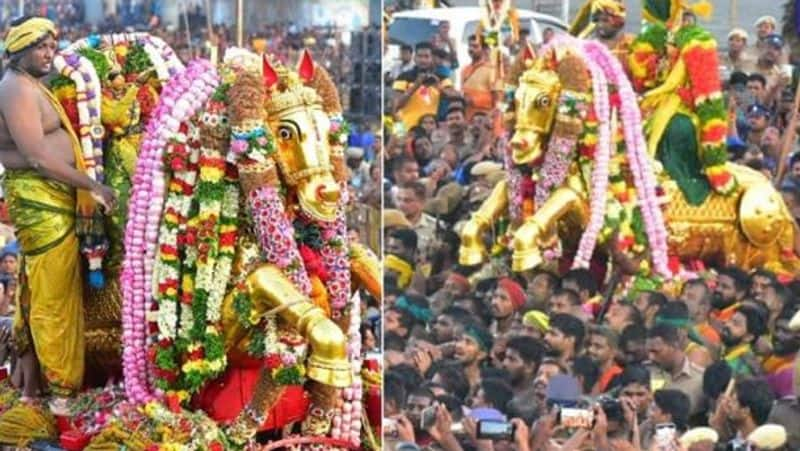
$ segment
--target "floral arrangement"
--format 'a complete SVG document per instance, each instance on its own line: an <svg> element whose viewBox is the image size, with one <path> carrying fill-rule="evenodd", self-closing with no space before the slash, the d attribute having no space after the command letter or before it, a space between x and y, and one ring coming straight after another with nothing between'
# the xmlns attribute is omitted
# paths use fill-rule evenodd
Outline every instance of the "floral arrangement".
<svg viewBox="0 0 800 451"><path fill-rule="evenodd" d="M307 348L302 337L287 332L279 333L277 317L272 316L265 319L265 338L263 343L264 353L264 360L266 368L270 370L273 381L279 385L302 385L305 381L306 370L303 363Z"/></svg>
<svg viewBox="0 0 800 451"><path fill-rule="evenodd" d="M664 276L671 275L668 264L667 232L657 188L657 182L643 134L643 125L641 115L632 86L618 60L603 46L595 42L588 41L583 45L591 63L602 69L608 76L609 82L616 86L628 163L639 200L640 211L647 237L651 259L656 272Z"/></svg>
<svg viewBox="0 0 800 451"><path fill-rule="evenodd" d="M183 411L177 402L171 401L165 404L152 401L142 405L138 405L124 401L104 409L104 415L108 420L99 432L91 440L88 449L114 449L121 448L151 451L178 451L185 450L222 451L231 448L229 440L223 431L201 411L195 412Z"/></svg>
<svg viewBox="0 0 800 451"><path fill-rule="evenodd" d="M361 438L360 434L361 430L363 389L363 381L361 377L363 362L361 347L360 325L361 319L361 300L357 293L350 301L349 308L349 323L347 329L348 342L347 351L348 359L350 360L353 377L353 382L352 386L344 389L342 394L343 402L333 418L331 436L336 439L347 440L355 446L360 445Z"/></svg>
<svg viewBox="0 0 800 451"><path fill-rule="evenodd" d="M630 54L628 62L634 87L637 92L643 92L656 86L662 80L664 69L662 58L667 52L668 31L663 24L650 24L645 27L641 34L637 36L631 44Z"/></svg>
<svg viewBox="0 0 800 451"><path fill-rule="evenodd" d="M574 268L587 268L589 263L605 220L607 195L609 178L609 164L611 149L611 130L615 121L610 117L612 113L609 98L608 81L604 73L598 66L591 64L586 64L591 74L594 113L599 120L599 137L593 153L594 162L591 177L590 217L586 229L581 237L573 264ZM593 144L593 140L584 140L584 144ZM593 128L589 128L589 133L593 135Z"/></svg>
<svg viewBox="0 0 800 451"><path fill-rule="evenodd" d="M152 322L155 318L151 315L146 316L153 300L152 279L158 240L159 222L165 198L165 183L163 157L164 148L179 127L200 109L219 83L216 72L209 62L195 61L183 72L166 82L161 94L161 100L153 115L153 119L148 123L142 143L129 207L128 222L125 235L125 256L122 276L123 296L123 366L128 397L135 402L145 402L155 397L149 386L145 319Z"/></svg>
<svg viewBox="0 0 800 451"><path fill-rule="evenodd" d="M346 217L344 207L347 203L348 191L346 186L340 183L340 191L341 195L340 204L336 219L332 224L316 222L321 231L322 246L318 249L322 267L327 277L324 281L332 310L332 316L334 320L341 318L348 303L351 291L350 278L350 257L347 244ZM308 221L313 223L313 219Z"/></svg>
<svg viewBox="0 0 800 451"><path fill-rule="evenodd" d="M73 108L65 109L79 139L86 168L86 174L95 181L103 182L103 158L102 139L105 131L100 123L100 81L94 66L90 60L76 53L58 54L54 60L54 65L64 78L56 82L56 98L65 99L63 103ZM79 216L77 229L80 239L80 251L89 264L89 278L91 286L99 288L104 285L102 270L103 259L108 248L108 243L104 236L102 215L97 211L92 212L84 212ZM73 94L74 103L65 100L69 94ZM72 87L67 81L71 81Z"/></svg>
<svg viewBox="0 0 800 451"><path fill-rule="evenodd" d="M187 230L187 219L189 215L196 182L200 148L196 124L184 122L179 127L178 131L172 136L164 154L166 164L172 173L164 206L165 212L159 233L158 259L156 263L156 292L154 298L158 305L158 316L154 324L160 338L151 346L150 357L153 363L156 387L165 390L178 379L178 352L175 346L178 322L177 318L178 310L182 300L188 305L191 301L191 271L182 272L183 268L191 268L194 264L194 258L190 252L186 252L182 260L179 250L183 245L191 245L196 240L195 235ZM181 295L190 297L181 300ZM180 294L181 285L184 289Z"/></svg>
<svg viewBox="0 0 800 451"><path fill-rule="evenodd" d="M197 214L192 223L196 225L196 253L191 303L183 309L191 312L191 327L187 328L182 324L182 330L188 339L183 353L187 355L181 369L182 385L191 392L198 390L210 379L221 373L227 363L219 327L221 305L232 267L237 226L239 189L235 172L226 175L227 166L217 140L206 136L202 145L198 164L199 174L195 195ZM203 115L204 127L215 127L219 122L208 123L207 119L219 119L207 113Z"/></svg>
<svg viewBox="0 0 800 451"><path fill-rule="evenodd" d="M719 66L716 42L709 32L697 26L688 26L678 31L675 37L677 46L681 49L681 61L685 64L688 86L678 91L685 104L696 112L699 119L699 145L701 160L705 167L705 171L712 188L723 194L731 194L736 187L736 180L727 167L728 155L726 145L726 138L728 130L727 111L724 102L717 70Z"/></svg>

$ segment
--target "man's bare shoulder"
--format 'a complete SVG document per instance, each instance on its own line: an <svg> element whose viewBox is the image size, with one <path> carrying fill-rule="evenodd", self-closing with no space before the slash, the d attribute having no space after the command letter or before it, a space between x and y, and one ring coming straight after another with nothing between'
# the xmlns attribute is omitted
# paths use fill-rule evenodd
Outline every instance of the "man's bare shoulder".
<svg viewBox="0 0 800 451"><path fill-rule="evenodd" d="M7 71L0 80L0 114L6 114L9 112L16 112L22 109L29 109L34 105L38 104L38 98L39 94L33 81L13 73L12 71Z"/></svg>
<svg viewBox="0 0 800 451"><path fill-rule="evenodd" d="M25 77L20 76L9 70L5 72L0 81L0 100L14 99L18 99L23 97L35 95L35 86L33 82Z"/></svg>

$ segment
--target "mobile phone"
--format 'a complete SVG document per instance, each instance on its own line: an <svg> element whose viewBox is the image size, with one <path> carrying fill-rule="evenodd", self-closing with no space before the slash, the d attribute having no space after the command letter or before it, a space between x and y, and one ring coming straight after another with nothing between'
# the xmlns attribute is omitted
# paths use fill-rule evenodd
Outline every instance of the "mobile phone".
<svg viewBox="0 0 800 451"><path fill-rule="evenodd" d="M429 429L435 425L436 419L437 405L433 405L422 410L420 417L420 428L424 431Z"/></svg>
<svg viewBox="0 0 800 451"><path fill-rule="evenodd" d="M483 420L478 422L477 427L477 438L484 440L509 440L513 439L515 431L515 425L509 422L492 420Z"/></svg>
<svg viewBox="0 0 800 451"><path fill-rule="evenodd" d="M453 354L455 352L456 344L455 342L447 342L439 345L438 345L441 352L444 356L449 356Z"/></svg>
<svg viewBox="0 0 800 451"><path fill-rule="evenodd" d="M388 437L397 438L397 421L393 419L389 418L383 418L383 433Z"/></svg>
<svg viewBox="0 0 800 451"><path fill-rule="evenodd" d="M567 428L576 428L591 429L594 422L594 411L589 409L579 408L560 408L558 415L558 423Z"/></svg>
<svg viewBox="0 0 800 451"><path fill-rule="evenodd" d="M672 423L664 423L655 425L655 440L657 444L662 445L668 445L672 444L675 438L676 430L676 426Z"/></svg>

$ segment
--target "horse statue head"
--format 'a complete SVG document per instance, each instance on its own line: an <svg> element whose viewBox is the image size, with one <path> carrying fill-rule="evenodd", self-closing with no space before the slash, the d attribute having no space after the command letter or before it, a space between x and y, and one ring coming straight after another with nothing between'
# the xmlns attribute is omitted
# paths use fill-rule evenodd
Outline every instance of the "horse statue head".
<svg viewBox="0 0 800 451"><path fill-rule="evenodd" d="M309 54L305 52L297 73L282 66L274 66L265 56L263 66L263 77L268 93L265 106L267 121L275 140L276 149L275 158L282 178L287 186L295 190L299 204L304 213L315 219L331 223L335 218L342 194L335 175L338 165L336 160L344 157L333 153L329 140L331 120L325 108L325 102L318 90L306 85L314 81L315 67Z"/></svg>
<svg viewBox="0 0 800 451"><path fill-rule="evenodd" d="M550 132L557 110L558 101L561 85L558 76L554 71L546 70L527 70L519 80L519 86L515 94L515 101L516 105L515 116L516 121L515 132L510 142L512 150L512 159L515 164L522 165L535 162L543 156L545 142L545 138Z"/></svg>

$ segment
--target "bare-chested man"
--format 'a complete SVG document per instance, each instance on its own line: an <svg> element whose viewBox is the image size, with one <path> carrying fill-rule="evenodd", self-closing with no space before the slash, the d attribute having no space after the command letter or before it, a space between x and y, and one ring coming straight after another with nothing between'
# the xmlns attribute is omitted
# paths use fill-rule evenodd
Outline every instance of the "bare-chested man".
<svg viewBox="0 0 800 451"><path fill-rule="evenodd" d="M63 408L66 399L81 387L83 375L84 340L82 302L82 279L78 241L75 231L76 190L83 190L108 211L114 206L115 198L112 190L88 177L79 167L81 153L77 138L59 104L39 80L52 72L57 33L54 24L45 18L25 17L13 22L6 39L9 65L0 82L0 161L5 166L4 193L22 251L24 267L20 275L21 293L14 323L14 340L21 361L24 396L40 396L41 379L45 382L47 391L56 398L50 407Z"/></svg>

